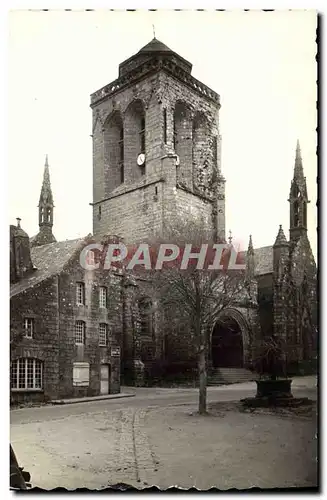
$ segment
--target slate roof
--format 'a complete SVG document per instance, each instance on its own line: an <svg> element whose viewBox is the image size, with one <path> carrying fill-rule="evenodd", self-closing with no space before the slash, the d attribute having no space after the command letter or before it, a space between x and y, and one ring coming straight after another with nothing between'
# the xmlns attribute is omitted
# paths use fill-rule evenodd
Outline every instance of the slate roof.
<svg viewBox="0 0 327 500"><path fill-rule="evenodd" d="M81 238L79 239L62 241L49 244L38 247L31 248L31 256L33 264L36 268L36 270L21 280L11 285L10 290L10 298L40 283L49 277L57 275L61 272L69 260L79 248L83 247L85 243L86 238Z"/></svg>
<svg viewBox="0 0 327 500"><path fill-rule="evenodd" d="M271 273L273 272L273 247L271 246L259 247L261 248L254 249L255 267L255 271L257 275L261 275Z"/></svg>
<svg viewBox="0 0 327 500"><path fill-rule="evenodd" d="M255 272L256 275L268 274L273 272L273 246L266 246L264 247L260 247L254 250ZM246 260L247 252L242 252L242 257Z"/></svg>
<svg viewBox="0 0 327 500"><path fill-rule="evenodd" d="M150 52L173 52L172 50L163 43L155 38L153 38L149 43L142 48L140 49L139 53Z"/></svg>

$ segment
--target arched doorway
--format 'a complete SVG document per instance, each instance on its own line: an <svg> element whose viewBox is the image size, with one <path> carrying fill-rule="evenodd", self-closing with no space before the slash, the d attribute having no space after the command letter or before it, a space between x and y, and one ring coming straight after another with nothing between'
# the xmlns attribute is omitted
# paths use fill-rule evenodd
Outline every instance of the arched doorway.
<svg viewBox="0 0 327 500"><path fill-rule="evenodd" d="M211 348L212 366L215 368L234 367L243 368L244 360L243 337L239 323L233 318L225 317L218 321L213 329L211 343Z"/></svg>

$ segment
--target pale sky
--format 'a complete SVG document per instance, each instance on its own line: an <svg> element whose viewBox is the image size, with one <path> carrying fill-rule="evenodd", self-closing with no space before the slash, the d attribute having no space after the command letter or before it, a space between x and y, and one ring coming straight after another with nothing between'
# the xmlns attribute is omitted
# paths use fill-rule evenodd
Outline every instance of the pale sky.
<svg viewBox="0 0 327 500"><path fill-rule="evenodd" d="M308 221L309 236L315 256L317 247L317 227L316 89L316 11L300 11L248 12L238 11L222 12L162 11L112 12L99 10L94 12L11 12L9 20L9 188L9 222L16 224L15 217L22 217L22 226L31 237L38 232L38 203L42 180L45 155L49 156L50 173L55 206L53 232L58 240L80 237L92 232L92 141L92 115L90 107L90 94L117 78L119 63L135 53L153 38L152 23L158 39L193 64L192 75L221 95L220 130L222 136L222 170L226 180L226 230L231 229L235 239L247 246L248 238L251 233L255 247L273 244L281 223L288 238L289 220L289 205L287 201L293 172L296 142L299 137L309 196Z"/></svg>

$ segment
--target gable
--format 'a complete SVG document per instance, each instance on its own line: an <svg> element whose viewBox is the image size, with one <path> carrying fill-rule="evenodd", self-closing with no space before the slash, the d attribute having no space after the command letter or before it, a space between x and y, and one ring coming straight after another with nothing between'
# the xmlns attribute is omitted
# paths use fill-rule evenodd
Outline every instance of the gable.
<svg viewBox="0 0 327 500"><path fill-rule="evenodd" d="M260 247L254 250L255 273L258 277L260 275L269 274L273 272L273 246L266 246L264 247ZM247 257L247 252L241 252L241 257L246 263Z"/></svg>
<svg viewBox="0 0 327 500"><path fill-rule="evenodd" d="M61 272L66 264L80 248L84 246L86 242L85 238L82 239L68 240L32 248L31 253L32 261L36 269L23 279L11 285L10 290L10 298L40 283L49 277L57 275Z"/></svg>

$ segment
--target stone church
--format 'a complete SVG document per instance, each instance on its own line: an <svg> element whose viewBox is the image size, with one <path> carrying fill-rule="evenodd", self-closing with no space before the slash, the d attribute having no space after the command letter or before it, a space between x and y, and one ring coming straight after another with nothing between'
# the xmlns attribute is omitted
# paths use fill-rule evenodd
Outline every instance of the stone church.
<svg viewBox="0 0 327 500"><path fill-rule="evenodd" d="M89 272L81 269L77 256L89 242L104 242L113 235L131 245L165 239L173 227L186 227L200 219L204 233L217 242L226 242L225 225L225 181L221 166L221 136L219 132L220 96L191 75L193 65L155 38L136 54L120 64L117 79L91 95L93 152L93 234L84 239L57 243L52 233L54 210L47 159L39 205L39 233L30 240L20 227L11 226L11 324L15 331L23 328L25 335L12 349L12 389L28 394L28 373L38 373L38 383L50 398L119 390L119 367L123 383L151 384L150 367L163 360L173 363L184 362L193 355L189 339L177 330L163 331L146 283L136 276L116 275L100 270ZM255 291L251 302L240 303L224 311L224 324L217 322L210 338L209 363L212 383L239 381L250 376L247 367L251 363L257 340L273 333L286 339L295 372L304 363L316 358L317 316L316 267L307 234L307 206L309 202L299 142L296 148L294 172L289 197L290 223L288 240L280 226L273 246L254 249L251 236L244 258ZM27 380L20 388L20 372ZM34 323L35 338L28 337ZM106 345L100 345L105 331ZM108 382L104 385L102 370ZM103 300L107 307L98 307Z"/></svg>

